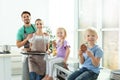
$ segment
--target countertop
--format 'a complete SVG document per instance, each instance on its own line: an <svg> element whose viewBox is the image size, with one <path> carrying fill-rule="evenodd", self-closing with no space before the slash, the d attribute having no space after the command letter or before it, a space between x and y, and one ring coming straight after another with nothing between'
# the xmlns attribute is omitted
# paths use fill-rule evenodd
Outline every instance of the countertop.
<svg viewBox="0 0 120 80"><path fill-rule="evenodd" d="M3 57L18 57L23 55L19 52L15 51L12 51L9 53L0 54L0 58Z"/></svg>

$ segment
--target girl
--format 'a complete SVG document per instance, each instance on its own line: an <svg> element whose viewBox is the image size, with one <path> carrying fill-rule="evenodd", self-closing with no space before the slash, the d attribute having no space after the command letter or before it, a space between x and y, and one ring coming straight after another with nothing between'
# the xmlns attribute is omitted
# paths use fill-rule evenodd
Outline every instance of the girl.
<svg viewBox="0 0 120 80"><path fill-rule="evenodd" d="M41 19L37 19L35 22L35 27L36 25L37 30L33 35L33 36L29 41L31 45L30 46L32 53L32 55L29 55L28 62L29 60L29 66L30 80L41 80L43 76L45 73L46 67L45 69L46 65L46 62L45 64L44 57L46 52L48 48L48 42L49 44L48 40L49 42L49 37L45 32L44 34L42 30L43 26L43 23Z"/></svg>
<svg viewBox="0 0 120 80"><path fill-rule="evenodd" d="M70 51L69 47L70 48L71 47L67 44L69 43L65 40L67 33L66 35L66 30L63 28L61 27L57 29L57 33L58 41L56 44L56 48L57 52L56 57L55 57L51 59L46 61L46 66L47 64L46 71L46 75L43 80L53 80L53 76L52 78L53 72L53 67L55 66L52 66L56 63L59 63L64 62L66 64ZM54 44L55 46L55 43Z"/></svg>
<svg viewBox="0 0 120 80"><path fill-rule="evenodd" d="M85 39L87 43L87 48L86 50L85 45L83 46L82 44L82 47L84 47L84 49L81 48L78 53L80 58L80 62L82 65L81 69L80 69L77 71L76 71L69 76L68 79L69 80L96 80L99 74L100 70L100 59L102 58L103 54L103 52L101 48L97 45L96 46L96 42L98 38L98 36L96 30L92 28L88 28L87 30L86 28L85 35Z"/></svg>

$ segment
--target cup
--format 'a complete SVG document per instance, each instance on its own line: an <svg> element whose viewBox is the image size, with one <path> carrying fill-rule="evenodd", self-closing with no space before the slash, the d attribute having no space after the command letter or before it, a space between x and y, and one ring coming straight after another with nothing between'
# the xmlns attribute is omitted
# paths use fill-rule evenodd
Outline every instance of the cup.
<svg viewBox="0 0 120 80"><path fill-rule="evenodd" d="M10 53L10 49L11 49L10 45L3 45L2 47L2 51L6 53Z"/></svg>

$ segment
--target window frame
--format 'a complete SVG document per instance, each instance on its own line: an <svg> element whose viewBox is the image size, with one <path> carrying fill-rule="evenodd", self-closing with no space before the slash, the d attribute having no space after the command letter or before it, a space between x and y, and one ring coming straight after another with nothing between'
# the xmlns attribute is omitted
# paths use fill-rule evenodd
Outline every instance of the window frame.
<svg viewBox="0 0 120 80"><path fill-rule="evenodd" d="M102 25L102 7L103 1L101 0L97 0L97 23L96 27L99 32L98 35L100 39L98 43L99 46L100 44L100 47L103 47L104 43L103 45L103 37L102 33L108 31L118 31L119 33L119 37L118 35L119 39L120 39L120 15L119 13L119 17L118 21L119 19L119 24L118 28L103 28ZM77 10L78 14L78 16L77 14L78 18L76 24L78 23L77 29L77 33L82 32L80 31L84 31L83 27L82 29L78 27L80 27L79 19L81 15L79 14L83 12L80 12L80 4L81 0L77 0L78 2L78 9L77 7L78 11ZM120 61L120 44L120 40L119 40L118 44L119 42L119 47L118 45L119 49L118 47L119 61ZM104 66L103 63L104 59L102 57L102 62L101 60L100 65ZM80 44L74 44L76 45L74 46L78 46ZM119 69L120 67L120 62L119 62L118 66L119 64ZM77 43L79 43L79 39L78 41L77 39L76 41L75 39L76 42L77 40L78 42ZM120 9L119 12L120 14ZM79 37L78 34L77 36ZM119 6L119 8L120 8L120 7ZM77 48L78 48L79 47L77 47Z"/></svg>

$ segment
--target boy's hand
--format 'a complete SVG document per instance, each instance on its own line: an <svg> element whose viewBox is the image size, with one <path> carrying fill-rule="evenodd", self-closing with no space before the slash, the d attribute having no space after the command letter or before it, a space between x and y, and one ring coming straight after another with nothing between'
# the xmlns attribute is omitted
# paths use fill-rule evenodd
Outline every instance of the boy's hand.
<svg viewBox="0 0 120 80"><path fill-rule="evenodd" d="M83 55L83 51L81 49L78 51L78 55L81 56Z"/></svg>
<svg viewBox="0 0 120 80"><path fill-rule="evenodd" d="M83 43L80 47L80 48L82 52L86 52L87 48L88 47L84 44Z"/></svg>
<svg viewBox="0 0 120 80"><path fill-rule="evenodd" d="M86 53L89 57L92 57L93 55L91 51L87 50Z"/></svg>

